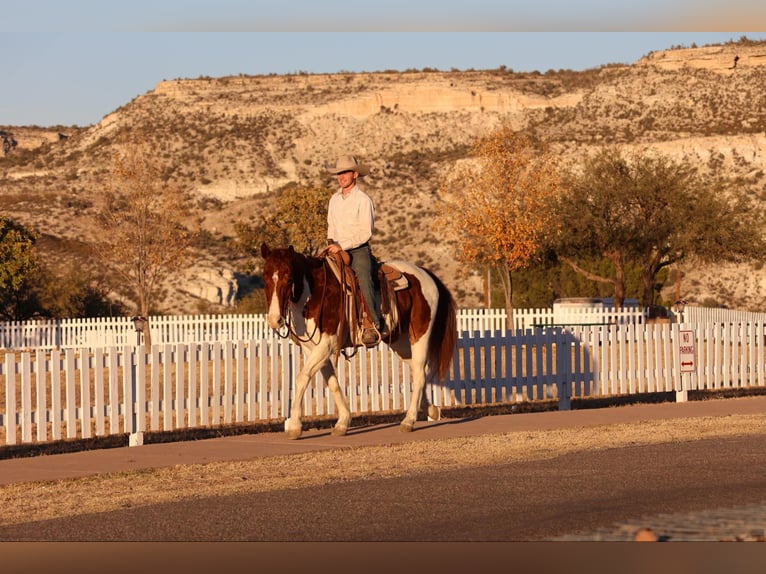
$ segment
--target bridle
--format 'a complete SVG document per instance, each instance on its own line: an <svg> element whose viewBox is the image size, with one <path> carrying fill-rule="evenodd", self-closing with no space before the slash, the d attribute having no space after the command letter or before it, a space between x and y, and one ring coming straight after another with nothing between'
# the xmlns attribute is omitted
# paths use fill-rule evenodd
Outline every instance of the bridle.
<svg viewBox="0 0 766 574"><path fill-rule="evenodd" d="M290 308L291 297L284 297L284 299L280 311L281 316L285 318L285 322L284 327L286 327L286 333L283 335L281 332L281 327L278 329L273 329L279 339L285 339L291 336L294 332L290 324L291 311ZM291 289L294 294L294 284Z"/></svg>

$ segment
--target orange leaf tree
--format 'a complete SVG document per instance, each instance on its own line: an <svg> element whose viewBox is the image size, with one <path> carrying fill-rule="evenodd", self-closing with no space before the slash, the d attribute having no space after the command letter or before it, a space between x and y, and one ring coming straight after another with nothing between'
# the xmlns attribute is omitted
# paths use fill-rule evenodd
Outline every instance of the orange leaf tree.
<svg viewBox="0 0 766 574"><path fill-rule="evenodd" d="M513 304L512 273L528 266L544 245L547 237L556 232L556 220L552 210L553 200L558 196L560 185L557 158L546 143L520 132L516 132L507 125L502 125L488 135L476 141L472 149L471 160L459 165L451 178L443 183L443 193L447 204L439 223L446 229L450 230L458 245L457 257L462 261L488 265L496 269L503 285L507 315L507 328L513 328Z"/></svg>

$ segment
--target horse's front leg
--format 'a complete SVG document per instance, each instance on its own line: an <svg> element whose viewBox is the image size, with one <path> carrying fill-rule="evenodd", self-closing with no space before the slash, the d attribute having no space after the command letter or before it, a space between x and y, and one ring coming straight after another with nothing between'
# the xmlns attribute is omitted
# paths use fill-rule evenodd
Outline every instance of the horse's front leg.
<svg viewBox="0 0 766 574"><path fill-rule="evenodd" d="M333 429L332 434L336 436L342 436L346 434L350 425L351 415L343 392L340 386L335 369L332 363L328 362L321 367L321 371L333 396L334 402L339 415L336 423Z"/></svg>
<svg viewBox="0 0 766 574"><path fill-rule="evenodd" d="M329 356L328 344L321 343L309 351L303 367L295 378L295 389L294 398L290 408L289 416L285 422L285 431L289 439L296 439L300 437L302 433L302 426L301 417L303 410L303 404L305 393L310 381L321 368L328 364Z"/></svg>
<svg viewBox="0 0 766 574"><path fill-rule="evenodd" d="M305 392L311 377L308 373L308 370L305 366L295 378L295 394L290 409L289 416L285 421L285 430L286 434L289 439L296 439L300 437L302 433L302 427L301 416L303 408L303 403Z"/></svg>

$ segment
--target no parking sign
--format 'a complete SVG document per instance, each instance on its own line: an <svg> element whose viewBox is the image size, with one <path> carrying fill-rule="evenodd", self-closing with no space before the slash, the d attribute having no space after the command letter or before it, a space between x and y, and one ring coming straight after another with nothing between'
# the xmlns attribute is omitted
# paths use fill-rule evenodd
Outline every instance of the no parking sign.
<svg viewBox="0 0 766 574"><path fill-rule="evenodd" d="M694 332L691 330L681 330L679 333L679 348L680 372L694 372L696 369L696 362L695 341Z"/></svg>

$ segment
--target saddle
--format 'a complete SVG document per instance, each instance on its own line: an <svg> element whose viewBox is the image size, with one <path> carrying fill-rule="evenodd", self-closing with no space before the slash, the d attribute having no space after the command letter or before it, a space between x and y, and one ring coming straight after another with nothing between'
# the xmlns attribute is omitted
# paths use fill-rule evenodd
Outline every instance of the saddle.
<svg viewBox="0 0 766 574"><path fill-rule="evenodd" d="M342 297L344 310L343 317L346 321L341 321L339 336L343 342L342 346L364 346L361 337L364 330L373 326L370 318L370 314L356 275L350 265L350 257L347 252L342 251L335 255L326 254L326 259L330 268L341 284ZM380 294L381 319L386 326L389 334L383 340L390 341L399 324L399 313L396 296L396 291L404 290L409 287L409 282L402 272L386 262L379 262L377 271ZM347 339L344 335L344 326L347 326Z"/></svg>

